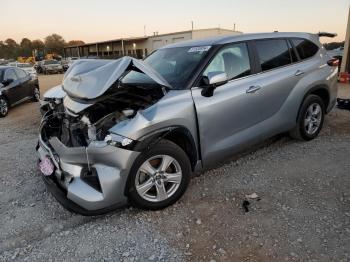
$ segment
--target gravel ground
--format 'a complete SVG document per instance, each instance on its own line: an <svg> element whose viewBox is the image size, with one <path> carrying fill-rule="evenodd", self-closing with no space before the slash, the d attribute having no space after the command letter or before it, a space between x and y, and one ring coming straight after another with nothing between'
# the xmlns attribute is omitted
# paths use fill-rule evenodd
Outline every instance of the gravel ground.
<svg viewBox="0 0 350 262"><path fill-rule="evenodd" d="M85 217L71 213L62 208L46 190L44 184L36 170L36 155L34 150L39 122L38 104L29 102L12 109L6 118L0 120L0 165L1 169L0 198L0 261L170 261L350 261L350 177L348 171L350 167L350 111L335 110L327 117L323 131L316 140L306 143L294 141L285 136L276 137L263 145L193 179L187 192L179 202L163 211L149 212L131 208L122 209L101 217ZM40 76L40 83L43 90L56 85L61 80L62 75ZM248 213L242 207L245 195L256 193L259 199L249 200ZM350 86L341 86L341 94L350 94Z"/></svg>

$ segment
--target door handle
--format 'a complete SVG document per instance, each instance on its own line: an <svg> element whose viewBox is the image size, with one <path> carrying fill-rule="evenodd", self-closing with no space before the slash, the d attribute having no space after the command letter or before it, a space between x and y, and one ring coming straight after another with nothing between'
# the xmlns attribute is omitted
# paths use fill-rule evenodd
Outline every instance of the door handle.
<svg viewBox="0 0 350 262"><path fill-rule="evenodd" d="M250 86L246 91L246 93L254 93L261 89L261 87L259 86Z"/></svg>
<svg viewBox="0 0 350 262"><path fill-rule="evenodd" d="M300 70L297 70L295 74L295 76L299 76L304 74L304 72Z"/></svg>

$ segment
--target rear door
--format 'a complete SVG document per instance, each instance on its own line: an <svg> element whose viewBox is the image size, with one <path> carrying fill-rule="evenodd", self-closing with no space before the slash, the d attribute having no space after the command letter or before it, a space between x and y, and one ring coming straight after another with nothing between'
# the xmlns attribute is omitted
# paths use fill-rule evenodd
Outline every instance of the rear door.
<svg viewBox="0 0 350 262"><path fill-rule="evenodd" d="M5 87L5 92L7 96L10 103L11 104L12 104L16 103L19 99L19 95L20 83L14 69L12 68L8 68L10 69L6 69L4 75L4 79L5 81L11 79L14 81Z"/></svg>
<svg viewBox="0 0 350 262"><path fill-rule="evenodd" d="M262 109L260 112L261 121L267 120L273 117L282 107L291 92L301 78L302 73L298 71L300 66L297 62L297 59L293 49L289 42L285 39L263 39L261 40L256 40L255 43L256 55L261 72L256 79L259 84L260 89L257 93L261 102L260 106ZM270 124L271 132L275 133L282 122L277 122L275 121ZM284 118L288 118L287 114Z"/></svg>

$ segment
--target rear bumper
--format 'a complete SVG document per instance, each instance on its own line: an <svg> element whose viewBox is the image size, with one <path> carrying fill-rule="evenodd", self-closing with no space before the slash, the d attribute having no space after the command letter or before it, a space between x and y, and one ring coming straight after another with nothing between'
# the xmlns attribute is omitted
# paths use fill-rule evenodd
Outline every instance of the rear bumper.
<svg viewBox="0 0 350 262"><path fill-rule="evenodd" d="M63 68L44 68L43 71L50 72L58 72L63 71Z"/></svg>
<svg viewBox="0 0 350 262"><path fill-rule="evenodd" d="M334 72L330 75L328 79L329 81L329 104L326 110L326 113L328 113L335 107L337 99L338 91L338 83L337 78L338 70L334 70Z"/></svg>
<svg viewBox="0 0 350 262"><path fill-rule="evenodd" d="M59 141L57 137L52 137L49 141L44 142L40 134L37 151L40 161L47 157L54 163L55 169L54 174L48 177L43 177L48 188L59 202L67 209L83 215L95 215L104 213L127 204L127 198L125 195L125 189L127 180L131 167L139 152L132 151L108 145L104 142L91 143L88 147L67 147ZM94 182L92 183L86 179L87 170L92 171Z"/></svg>

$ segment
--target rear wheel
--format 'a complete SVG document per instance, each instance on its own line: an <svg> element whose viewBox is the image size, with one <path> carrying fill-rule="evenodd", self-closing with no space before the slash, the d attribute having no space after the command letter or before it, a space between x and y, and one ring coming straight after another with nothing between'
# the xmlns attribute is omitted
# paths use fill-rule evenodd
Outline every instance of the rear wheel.
<svg viewBox="0 0 350 262"><path fill-rule="evenodd" d="M8 102L5 97L0 96L0 117L4 117L8 114L9 106Z"/></svg>
<svg viewBox="0 0 350 262"><path fill-rule="evenodd" d="M309 141L317 137L322 128L324 120L325 110L324 102L319 96L315 95L308 95L302 105L299 113L297 121L297 125L290 133L291 137L301 140Z"/></svg>
<svg viewBox="0 0 350 262"><path fill-rule="evenodd" d="M147 152L141 154L135 162L130 173L127 186L129 199L134 205L143 209L148 209L155 210L164 208L174 203L182 196L186 189L190 180L191 169L189 160L185 152L177 145L167 140L160 141L160 142Z"/></svg>

